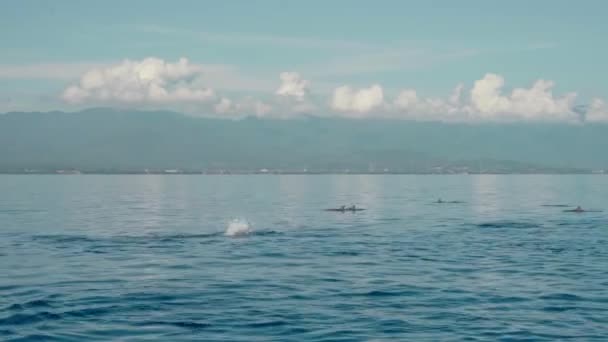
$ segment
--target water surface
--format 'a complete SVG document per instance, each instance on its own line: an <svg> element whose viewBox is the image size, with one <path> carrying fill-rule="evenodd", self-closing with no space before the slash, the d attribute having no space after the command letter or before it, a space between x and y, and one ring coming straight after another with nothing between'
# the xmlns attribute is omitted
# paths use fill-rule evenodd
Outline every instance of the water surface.
<svg viewBox="0 0 608 342"><path fill-rule="evenodd" d="M298 341L491 340L608 340L608 213L564 213L561 205L578 205L592 209L608 209L608 176L396 176L345 175L335 176L81 176L0 176L0 340L117 341ZM356 213L325 212L321 209L354 203L369 210ZM240 219L249 234L229 237L225 234L233 219ZM465 203L436 204L437 198Z"/></svg>

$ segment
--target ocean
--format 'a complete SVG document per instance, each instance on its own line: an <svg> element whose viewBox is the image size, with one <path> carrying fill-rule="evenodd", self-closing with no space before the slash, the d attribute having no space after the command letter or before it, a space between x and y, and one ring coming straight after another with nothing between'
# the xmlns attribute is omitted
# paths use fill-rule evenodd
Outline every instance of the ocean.
<svg viewBox="0 0 608 342"><path fill-rule="evenodd" d="M189 175L0 175L0 340L17 341L545 341L565 340L608 341L608 212L608 176L604 175L233 175L219 176ZM367 210L358 212L329 212L322 209L354 204ZM595 211L581 213L563 212L579 205Z"/></svg>

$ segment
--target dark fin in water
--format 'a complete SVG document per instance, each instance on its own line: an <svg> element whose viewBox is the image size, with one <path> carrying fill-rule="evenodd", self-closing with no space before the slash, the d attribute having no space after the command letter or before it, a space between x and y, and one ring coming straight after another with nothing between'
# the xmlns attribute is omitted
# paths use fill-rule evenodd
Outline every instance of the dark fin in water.
<svg viewBox="0 0 608 342"><path fill-rule="evenodd" d="M347 209L333 208L327 208L329 209L324 209L324 211L339 212L346 212L363 211L367 209L361 208L351 209L345 208Z"/></svg>

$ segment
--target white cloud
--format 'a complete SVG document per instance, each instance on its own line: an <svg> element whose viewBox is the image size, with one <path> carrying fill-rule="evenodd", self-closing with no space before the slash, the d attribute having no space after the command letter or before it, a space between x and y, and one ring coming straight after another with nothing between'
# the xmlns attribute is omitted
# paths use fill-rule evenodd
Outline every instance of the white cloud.
<svg viewBox="0 0 608 342"><path fill-rule="evenodd" d="M280 87L277 89L276 94L280 96L292 97L299 101L303 101L305 97L308 93L309 87L310 82L301 78L300 74L296 72L282 72L280 75L281 83Z"/></svg>
<svg viewBox="0 0 608 342"><path fill-rule="evenodd" d="M500 95L500 91L504 84L504 80L501 76L493 74L486 74L483 79L475 81L473 89L471 91L471 102L476 109L481 113L489 116L494 114L503 112L509 109L509 100L503 96Z"/></svg>
<svg viewBox="0 0 608 342"><path fill-rule="evenodd" d="M256 115L260 116L264 116L272 112L272 106L261 101L256 101L255 103L255 107L254 107Z"/></svg>
<svg viewBox="0 0 608 342"><path fill-rule="evenodd" d="M603 100L595 98L590 104L585 116L585 120L589 122L603 122L608 123L608 106Z"/></svg>
<svg viewBox="0 0 608 342"><path fill-rule="evenodd" d="M0 80L9 80L13 79L24 80L35 80L44 79L61 81L79 79L85 74L94 70L102 70L119 65L121 61L106 62L84 61L69 63L48 63L26 64L0 64ZM195 64L189 63L197 68L204 76L205 83L212 84L214 89L230 91L268 92L274 90L277 82L271 77L263 77L263 75L247 73L232 65L220 64Z"/></svg>
<svg viewBox="0 0 608 342"><path fill-rule="evenodd" d="M461 83L456 86L453 91L449 99L449 103L454 106L459 106L461 102L462 98L462 94L464 89L464 84Z"/></svg>
<svg viewBox="0 0 608 342"><path fill-rule="evenodd" d="M63 93L62 98L69 103L91 102L96 103L152 103L159 104L179 102L206 102L214 98L215 94L213 90L202 85L203 67L196 64L191 64L187 59L182 58L175 63L166 62L161 59L149 57L139 61L126 60L119 64L102 68L97 68L87 71L80 79L79 83L68 87Z"/></svg>
<svg viewBox="0 0 608 342"><path fill-rule="evenodd" d="M420 97L415 90L409 89L401 91L393 101L392 116L411 119L422 120L455 121L477 121L550 120L573 121L579 119L574 110L575 93L570 93L560 96L554 96L552 92L554 82L539 79L529 88L515 88L509 95L503 95L504 79L501 75L487 74L481 79L476 81L467 96L464 96L465 89L462 84L457 85L450 96L446 98L428 98Z"/></svg>
<svg viewBox="0 0 608 342"><path fill-rule="evenodd" d="M573 110L574 101L576 97L576 93L569 93L557 98L551 93L555 82L543 80L537 80L530 89L517 88L512 91L510 95L506 96L502 94L502 89L504 85L504 78L499 75L488 73L481 79L476 81L472 89L470 98L471 104L475 111L474 114L478 115L482 118L516 117L523 119L562 119L575 118L576 116Z"/></svg>
<svg viewBox="0 0 608 342"><path fill-rule="evenodd" d="M184 58L171 62L151 57L137 61L127 60L110 66L95 66L81 74L78 82L69 86L63 91L62 98L66 103L89 105L105 104L109 105L128 104L149 108L155 107L179 110L194 114L218 114L239 117L246 115L289 118L304 113L325 114L321 98L311 97L311 83L296 72L282 72L279 76L281 82L278 88L264 84L250 84L241 89L230 85L245 78L233 67L218 65L213 66L193 63ZM366 117L373 112L375 117L381 117L433 121L489 121L538 120L577 121L582 118L575 109L576 93L553 94L554 82L540 79L528 87L513 88L509 93L505 91L505 80L501 75L489 73L478 80L468 89L462 84L457 85L450 94L444 97L423 97L414 89L404 89L388 99L381 85L375 84L368 87L358 88L347 85L334 88L329 99L329 109L348 117ZM603 100L594 99L582 117L588 122L608 122L608 106ZM272 87L276 96L266 101L257 96L244 96L238 92L249 90L256 93L272 91ZM22 69L19 73L8 73L0 67L0 76L25 76L47 68ZM236 93L218 98L215 91L218 84ZM53 73L46 73L51 78Z"/></svg>
<svg viewBox="0 0 608 342"><path fill-rule="evenodd" d="M254 98L250 96L248 96L235 101L224 97L220 99L220 100L214 107L216 113L235 118L252 115L258 116L260 117L269 115L273 113L273 106L263 101Z"/></svg>
<svg viewBox="0 0 608 342"><path fill-rule="evenodd" d="M282 72L279 76L281 83L275 94L276 115L280 117L286 118L305 113L311 113L318 109L314 102L310 95L310 83L308 80L304 80L298 72Z"/></svg>
<svg viewBox="0 0 608 342"><path fill-rule="evenodd" d="M216 113L224 114L229 113L233 110L233 104L231 100L226 98L222 98L219 103L216 104L214 108Z"/></svg>
<svg viewBox="0 0 608 342"><path fill-rule="evenodd" d="M335 89L331 101L331 106L334 110L358 115L370 112L372 110L377 109L384 104L384 96L382 87L376 84L368 88L354 89L349 86L342 86Z"/></svg>
<svg viewBox="0 0 608 342"><path fill-rule="evenodd" d="M316 105L310 102L299 102L301 103L297 103L291 107L291 111L294 113L298 114L307 113L311 113L315 112L318 108Z"/></svg>
<svg viewBox="0 0 608 342"><path fill-rule="evenodd" d="M460 106L460 99L462 88L461 84L454 89L453 94L446 100L439 98L423 98L419 97L416 91L412 89L403 90L398 94L393 103L393 109L398 112L397 117L410 119L423 120L451 120L458 119L455 115L462 114L462 109Z"/></svg>
<svg viewBox="0 0 608 342"><path fill-rule="evenodd" d="M269 104L249 96L235 103L234 108L234 112L238 114L245 115L250 115L254 114L259 117L266 116L272 113L273 107Z"/></svg>
<svg viewBox="0 0 608 342"><path fill-rule="evenodd" d="M413 109L418 105L419 101L416 91L411 89L407 89L400 92L394 102L397 107L404 110L409 110Z"/></svg>

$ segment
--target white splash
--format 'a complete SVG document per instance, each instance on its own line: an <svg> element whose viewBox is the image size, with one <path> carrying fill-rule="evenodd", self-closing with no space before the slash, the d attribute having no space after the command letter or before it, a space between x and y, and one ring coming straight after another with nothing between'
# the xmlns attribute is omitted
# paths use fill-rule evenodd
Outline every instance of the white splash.
<svg viewBox="0 0 608 342"><path fill-rule="evenodd" d="M247 221L238 219L233 219L228 225L226 230L224 234L225 236L234 237L243 236L252 233L252 229L250 224Z"/></svg>

